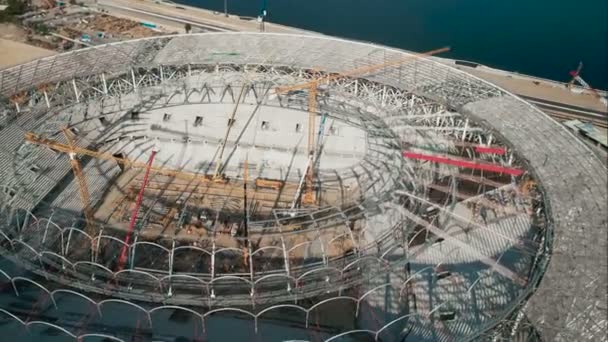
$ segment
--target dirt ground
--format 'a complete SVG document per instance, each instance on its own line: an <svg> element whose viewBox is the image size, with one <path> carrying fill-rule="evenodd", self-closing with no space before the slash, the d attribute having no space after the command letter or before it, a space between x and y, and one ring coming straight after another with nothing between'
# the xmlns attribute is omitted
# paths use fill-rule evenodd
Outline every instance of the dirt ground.
<svg viewBox="0 0 608 342"><path fill-rule="evenodd" d="M161 34L143 26L138 22L106 15L96 15L92 21L89 24L87 28L93 30L106 32L106 34L111 34L117 37L130 38L140 38L158 35Z"/></svg>
<svg viewBox="0 0 608 342"><path fill-rule="evenodd" d="M0 38L0 69L2 69L30 61L36 59L56 54L57 52L33 46L20 42Z"/></svg>
<svg viewBox="0 0 608 342"><path fill-rule="evenodd" d="M12 23L0 23L0 69L6 68L12 66L30 61L35 59L52 55L57 53L54 51L26 44L27 38L27 34L26 30Z"/></svg>
<svg viewBox="0 0 608 342"><path fill-rule="evenodd" d="M26 42L27 33L24 29L14 24L10 23L0 23L0 38L10 40L21 42ZM6 50L0 50L1 52Z"/></svg>

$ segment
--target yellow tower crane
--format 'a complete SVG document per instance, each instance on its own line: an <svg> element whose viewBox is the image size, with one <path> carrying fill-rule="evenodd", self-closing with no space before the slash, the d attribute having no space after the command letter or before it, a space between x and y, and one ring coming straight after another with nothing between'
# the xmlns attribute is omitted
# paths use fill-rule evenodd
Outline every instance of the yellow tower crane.
<svg viewBox="0 0 608 342"><path fill-rule="evenodd" d="M25 140L30 143L47 147L55 151L62 152L68 154L74 175L78 183L80 196L87 225L87 232L91 232L94 228L94 217L92 209L90 207L90 196L85 176L77 156L84 155L103 160L112 160L127 167L145 169L153 172L157 174L188 180L196 179L202 182L212 182L216 183L219 181L210 175L203 175L164 168L151 166L149 163L134 161L124 158L116 157L109 153L90 150L76 145L73 133L67 128L62 128L62 131L66 138L68 144L63 143L43 137L37 134L31 132L25 133Z"/></svg>
<svg viewBox="0 0 608 342"><path fill-rule="evenodd" d="M74 145L69 145L50 139L44 137L34 133L30 132L25 134L25 140L31 143L43 146L46 146L55 151L61 152L69 154L71 153L89 156L95 158L103 160L112 160L127 167L146 169L148 168L148 164L144 162L135 161L125 158L115 157L110 153L91 150ZM197 179L203 182L213 182L213 175L204 175L196 173L186 172L160 167L151 166L150 170L156 174L174 177L178 179L184 179L188 180Z"/></svg>
<svg viewBox="0 0 608 342"><path fill-rule="evenodd" d="M75 151L77 146L75 143L74 134L67 128L63 126L62 131L68 143L67 147L71 150L67 152L69 157L71 166L79 187L79 191L86 222L86 232L90 234L94 232L94 221L93 212L90 206L90 194L88 190L88 186L80 164L79 160Z"/></svg>
<svg viewBox="0 0 608 342"><path fill-rule="evenodd" d="M395 59L387 62L358 68L343 72L329 74L309 81L301 84L277 87L276 92L280 94L292 91L308 89L308 110L309 114L307 151L309 160L305 177L305 189L302 196L302 204L309 205L314 205L316 201L315 195L313 190L314 178L314 172L313 168L315 155L315 135L317 108L318 104L317 97L319 84L327 84L337 79L355 76L361 76L367 73L383 69L387 67L399 65L418 58L425 57L449 51L450 47L445 47L426 52Z"/></svg>

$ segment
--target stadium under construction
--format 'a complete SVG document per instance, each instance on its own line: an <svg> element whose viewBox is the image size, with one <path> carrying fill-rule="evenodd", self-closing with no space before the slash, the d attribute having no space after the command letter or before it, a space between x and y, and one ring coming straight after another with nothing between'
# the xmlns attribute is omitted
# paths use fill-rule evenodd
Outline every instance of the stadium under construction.
<svg viewBox="0 0 608 342"><path fill-rule="evenodd" d="M366 43L316 36L252 33L208 33L147 38L93 47L49 57L0 71L0 252L5 259L0 270L0 324L17 337L47 340L194 341L462 341L606 340L606 168L594 153L559 123L515 95L430 57L447 49L418 54Z"/></svg>

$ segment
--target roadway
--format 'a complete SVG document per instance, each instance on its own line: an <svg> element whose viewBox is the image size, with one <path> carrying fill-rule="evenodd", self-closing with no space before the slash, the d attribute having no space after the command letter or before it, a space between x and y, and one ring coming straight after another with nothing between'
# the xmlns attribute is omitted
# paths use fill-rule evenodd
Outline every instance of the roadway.
<svg viewBox="0 0 608 342"><path fill-rule="evenodd" d="M584 122L590 122L599 127L608 128L608 116L606 112L559 102L542 99L519 94L517 95L536 106L549 115L556 117L557 119L566 120L577 119Z"/></svg>
<svg viewBox="0 0 608 342"><path fill-rule="evenodd" d="M144 0L135 1L129 0L98 0L96 4L98 8L106 10L109 14L129 18L136 21L147 21L171 28L180 32L184 32L184 25L187 23L204 31L259 31L260 25L257 21L250 18L244 19L234 15L230 15L226 18L223 14L207 10L184 5L179 5L172 3L148 1ZM287 33L305 33L306 31L272 23L265 23L265 29L268 32Z"/></svg>
<svg viewBox="0 0 608 342"><path fill-rule="evenodd" d="M202 32L216 32L235 31L235 29L207 23L203 22L199 20L180 16L166 15L147 10L144 10L127 6L116 4L111 1L102 0L98 2L98 7L109 11L113 15L149 22L168 28L173 31L179 31L183 30L186 23L190 24L193 28L197 28Z"/></svg>

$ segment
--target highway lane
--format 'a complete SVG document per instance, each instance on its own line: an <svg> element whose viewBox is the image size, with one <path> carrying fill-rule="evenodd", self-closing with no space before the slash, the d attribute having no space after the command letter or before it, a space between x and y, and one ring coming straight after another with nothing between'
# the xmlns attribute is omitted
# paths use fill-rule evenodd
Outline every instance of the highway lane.
<svg viewBox="0 0 608 342"><path fill-rule="evenodd" d="M604 112L577 106L543 99L526 96L518 94L518 96L535 105L547 114L563 120L574 119L578 119L582 121L587 121L601 127L608 128L608 113Z"/></svg>
<svg viewBox="0 0 608 342"><path fill-rule="evenodd" d="M118 5L104 0L98 2L98 7L113 11L117 11L124 14L135 14L138 19L143 15L144 17L153 18L156 24L162 25L173 26L177 23L182 26L188 23L193 27L201 29L210 32L219 32L236 31L236 30L191 19L172 15L167 15L131 7Z"/></svg>
<svg viewBox="0 0 608 342"><path fill-rule="evenodd" d="M571 111L578 112L586 114L596 114L604 117L608 117L608 109L605 111L600 111L586 108L569 104L537 98L532 97L519 94L517 95L529 101L541 104L547 106L558 108L563 108L567 109Z"/></svg>

